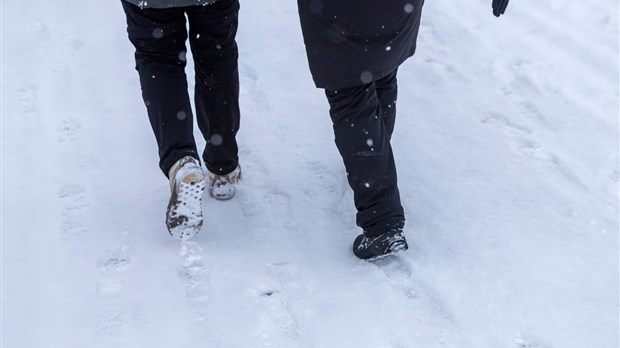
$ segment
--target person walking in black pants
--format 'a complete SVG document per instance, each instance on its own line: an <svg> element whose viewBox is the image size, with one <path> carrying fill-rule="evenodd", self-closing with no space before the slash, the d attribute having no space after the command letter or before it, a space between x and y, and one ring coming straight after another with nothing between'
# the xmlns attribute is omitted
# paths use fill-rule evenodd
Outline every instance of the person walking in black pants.
<svg viewBox="0 0 620 348"><path fill-rule="evenodd" d="M362 259L375 259L408 249L408 245L404 233L405 217L398 190L396 169L390 141L395 124L397 91L397 68L408 58L414 54L424 0L392 0L388 1L372 0L298 0L298 9L310 68L316 87L324 89L329 103L336 144L343 159L349 184L354 192L354 201L357 212L356 224L364 231L353 242L353 254ZM493 13L498 16L504 13L509 0L492 0Z"/></svg>
<svg viewBox="0 0 620 348"><path fill-rule="evenodd" d="M135 49L136 68L139 74L142 95L159 150L160 168L170 181L171 195L166 216L166 224L172 236L178 239L188 239L199 231L203 221L201 207L202 194L207 184L193 135L193 116L188 93L188 85L185 72L187 50L185 44L188 34L186 25L189 21L189 41L195 64L195 93L194 97L197 123L207 145L201 155L208 171L209 191L212 197L222 200L233 198L240 173L236 135L240 124L239 97L238 52L235 37L237 32L239 4L238 0L120 0L126 15L128 36Z"/></svg>

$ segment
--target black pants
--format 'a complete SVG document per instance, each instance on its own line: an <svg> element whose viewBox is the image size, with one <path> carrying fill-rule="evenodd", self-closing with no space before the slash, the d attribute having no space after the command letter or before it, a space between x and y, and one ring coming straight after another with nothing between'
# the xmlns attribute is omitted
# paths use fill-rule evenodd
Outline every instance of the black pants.
<svg viewBox="0 0 620 348"><path fill-rule="evenodd" d="M189 20L189 40L195 64L195 102L197 123L207 143L202 157L207 167L211 172L222 175L232 172L238 164L238 149L235 137L238 130L240 121L239 102L238 52L235 37L237 29L239 5L238 0L222 0L210 5L160 9L143 9L121 0L127 18L128 36L136 49L135 58L144 100L152 128L158 143L161 170L167 175L170 168L178 159L188 155L200 159L193 136L193 118L185 72L187 50L185 44L188 36L185 20Z"/></svg>
<svg viewBox="0 0 620 348"><path fill-rule="evenodd" d="M358 211L356 221L358 226L362 227L366 236L375 236L394 228L403 228L405 220L398 189L396 169L390 142L395 123L397 90L396 70L386 77L369 84L334 90L326 89L326 95L330 105L330 114L332 119L336 144L345 164L349 183L354 192L354 202Z"/></svg>

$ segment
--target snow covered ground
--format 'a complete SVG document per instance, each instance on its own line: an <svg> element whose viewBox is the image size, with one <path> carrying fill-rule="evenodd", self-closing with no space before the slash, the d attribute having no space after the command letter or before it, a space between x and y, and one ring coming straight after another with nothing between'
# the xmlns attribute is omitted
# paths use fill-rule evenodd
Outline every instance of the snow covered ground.
<svg viewBox="0 0 620 348"><path fill-rule="evenodd" d="M349 249L357 233L352 198L335 145L323 93L313 87L307 66L294 0L243 1L239 34L242 122L239 138L244 177L235 200L228 202L205 201L205 229L191 242L181 245L170 238L163 224L169 186L157 167L156 145L147 121L120 2L59 0L37 3L2 0L2 347L341 347L606 348L619 346L619 217L618 2L607 0L581 2L514 0L502 19L491 16L490 0L426 2L417 55L401 68L397 126L393 140L411 249L397 258L374 263L357 260Z"/></svg>

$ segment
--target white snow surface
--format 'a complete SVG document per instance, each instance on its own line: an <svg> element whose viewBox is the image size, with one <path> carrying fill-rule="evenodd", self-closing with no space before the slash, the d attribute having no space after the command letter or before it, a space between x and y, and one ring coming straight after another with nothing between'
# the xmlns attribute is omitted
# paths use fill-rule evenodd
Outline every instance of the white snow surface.
<svg viewBox="0 0 620 348"><path fill-rule="evenodd" d="M400 256L374 263L355 259L350 246L358 232L351 192L335 145L325 97L311 82L294 0L242 1L239 32L242 126L238 137L244 177L234 201L222 202L204 198L205 226L197 237L184 245L170 238L163 221L169 192L167 179L159 172L156 145L146 115L121 5L118 1L46 1L35 4L18 0L2 0L2 347L406 347L607 348L619 345L618 228L619 134L618 1L605 0L583 2L514 0L501 19L491 16L490 0L426 2L416 55L400 68L397 124L393 140L410 249ZM192 60L186 71L193 89ZM196 129L199 148L205 146Z"/></svg>

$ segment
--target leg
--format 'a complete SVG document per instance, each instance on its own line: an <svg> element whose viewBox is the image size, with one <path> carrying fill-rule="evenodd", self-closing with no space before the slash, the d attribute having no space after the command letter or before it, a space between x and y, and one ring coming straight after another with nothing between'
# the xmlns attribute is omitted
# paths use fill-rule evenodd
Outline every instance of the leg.
<svg viewBox="0 0 620 348"><path fill-rule="evenodd" d="M397 69L393 73L375 82L377 90L377 95L383 112L382 114L385 126L388 133L389 139L391 139L395 124L397 92Z"/></svg>
<svg viewBox="0 0 620 348"><path fill-rule="evenodd" d="M193 137L192 114L187 88L184 53L186 51L185 44L187 36L185 16L181 9L142 9L125 1L121 1L127 17L128 35L136 50L135 54L136 68L139 74L143 98L147 108L148 116L158 144L161 170L167 175L173 164L182 157L189 156L199 159Z"/></svg>
<svg viewBox="0 0 620 348"><path fill-rule="evenodd" d="M196 79L195 100L197 121L200 129L207 143L203 156L206 166L210 172L220 175L225 175L234 171L238 165L238 149L236 141L236 135L240 124L239 95L238 53L235 37L237 30L239 5L238 0L220 0L213 4L205 6L193 6L186 8L190 25L190 42L195 63Z"/></svg>
<svg viewBox="0 0 620 348"><path fill-rule="evenodd" d="M354 192L354 199L357 210L357 224L364 229L364 234L370 236L379 235L393 228L402 228L404 224L404 212L400 202L395 165L389 139L389 133L383 121L379 116L383 114L377 94L376 85L372 83L367 85L337 90L326 90L326 94L331 107L330 112L333 124L337 146L342 157L347 171L349 183Z"/></svg>

